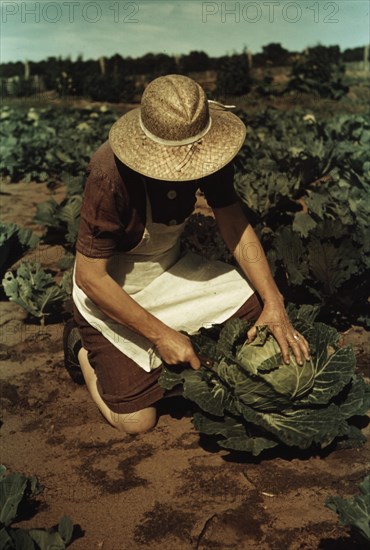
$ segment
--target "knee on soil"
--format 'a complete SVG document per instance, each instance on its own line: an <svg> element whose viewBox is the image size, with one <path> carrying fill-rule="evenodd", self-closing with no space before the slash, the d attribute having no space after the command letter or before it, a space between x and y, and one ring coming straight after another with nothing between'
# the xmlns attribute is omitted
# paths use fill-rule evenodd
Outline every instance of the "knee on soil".
<svg viewBox="0 0 370 550"><path fill-rule="evenodd" d="M134 412L122 414L111 412L111 417L110 422L112 426L125 433L134 434L144 433L154 428L157 422L157 413L155 407L151 407Z"/></svg>

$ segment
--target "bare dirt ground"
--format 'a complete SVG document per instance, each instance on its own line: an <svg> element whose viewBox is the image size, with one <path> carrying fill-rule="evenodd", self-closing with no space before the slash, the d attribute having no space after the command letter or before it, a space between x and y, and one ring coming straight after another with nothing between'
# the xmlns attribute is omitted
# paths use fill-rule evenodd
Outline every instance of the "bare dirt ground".
<svg viewBox="0 0 370 550"><path fill-rule="evenodd" d="M135 436L123 435L107 424L89 397L86 388L73 384L63 366L62 337L63 323L41 327L26 320L24 311L14 303L2 302L0 327L2 425L1 462L11 470L36 475L45 488L34 511L17 526L52 527L64 513L70 515L75 525L75 537L71 546L72 550L187 549L304 550L350 550L359 549L347 528L340 526L334 513L323 505L329 495L349 496L357 492L357 485L369 471L370 439L362 449L330 448L320 453L278 450L257 459L216 449L209 440L200 438L192 425L185 401L180 398L164 401L157 427L151 433ZM2 189L2 219L35 229L41 235L41 228L31 223L36 203L46 199L49 192L44 184L5 184ZM352 342L358 359L358 369L369 378L370 338L360 327L351 327L343 336L344 343ZM61 247L41 245L37 250L29 253L26 259L37 259L50 269L57 270L56 263L62 253ZM363 433L369 437L370 429L365 420ZM63 197L63 188L57 188L55 198Z"/></svg>

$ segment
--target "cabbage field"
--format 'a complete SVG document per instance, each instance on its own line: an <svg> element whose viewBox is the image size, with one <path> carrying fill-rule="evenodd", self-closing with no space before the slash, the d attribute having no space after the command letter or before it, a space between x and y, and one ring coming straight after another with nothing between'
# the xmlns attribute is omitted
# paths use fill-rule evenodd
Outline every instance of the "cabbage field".
<svg viewBox="0 0 370 550"><path fill-rule="evenodd" d="M319 318L341 329L353 321L370 327L369 305L370 243L368 236L368 221L370 213L370 114L341 115L327 121L316 120L315 115L298 109L288 112L268 108L253 117L242 111L238 113L244 120L249 129L245 145L237 158L236 188L250 220L261 240L268 257L272 271L286 299L297 304L307 303L319 306ZM77 234L85 168L91 155L107 134L111 124L120 116L104 106L96 109L73 109L63 112L51 107L21 111L4 106L0 115L0 132L2 144L0 170L2 175L13 181L31 181L46 182L51 189L63 181L66 191L65 198L58 204L52 197L38 205L34 221L44 227L43 241L56 240L65 248L66 256L58 263L61 270L70 269ZM50 293L50 299L42 300L42 306L32 302L32 290L28 289L29 313L43 319L57 309L66 297L64 290L68 285L52 291L51 281L35 266L35 291L38 296ZM37 245L34 237L13 226L1 225L2 277L17 253L20 258L25 248ZM22 301L25 281L33 279L31 266L24 266L17 277L6 275L5 293L16 301ZM200 240L215 258L226 253L214 237L214 231L198 229Z"/></svg>
<svg viewBox="0 0 370 550"><path fill-rule="evenodd" d="M240 100L236 111L248 128L246 141L235 161L235 186L248 218L262 242L270 267L298 329L312 342L313 360L301 367L282 366L271 336L262 330L253 346L243 346L241 336L249 327L238 320L191 336L196 350L212 359L212 365L199 371L165 368L160 382L168 389L182 384L184 398L177 417L165 403L159 425L153 432L135 437L115 433L101 418L83 387L74 385L63 368L62 329L71 312L71 277L87 163L124 109L103 104L41 105L26 107L10 100L0 111L0 168L3 214L0 219L1 308L2 312L0 354L5 363L1 398L5 435L3 464L30 475L37 471L44 486L45 500L38 501L37 523L20 509L16 527L14 506L0 526L0 540L29 538L46 548L47 536L37 531L14 534L19 526L59 525L49 534L59 545L78 549L97 548L246 548L264 550L349 550L362 548L370 533L366 523L370 517L368 465L364 456L369 452L367 412L369 408L370 248L370 111L363 105L326 114L316 105L281 108L265 99L251 109ZM235 262L215 230L215 219L202 208L189 219L182 238L182 247L214 259ZM9 478L19 492L17 506L24 495L40 500L41 489L35 479L12 474ZM107 530L113 523L128 546L114 545ZM9 498L3 470L0 472L0 504ZM153 458L161 471L152 476ZM21 444L24 456L14 450ZM200 506L194 511L194 497Z"/></svg>

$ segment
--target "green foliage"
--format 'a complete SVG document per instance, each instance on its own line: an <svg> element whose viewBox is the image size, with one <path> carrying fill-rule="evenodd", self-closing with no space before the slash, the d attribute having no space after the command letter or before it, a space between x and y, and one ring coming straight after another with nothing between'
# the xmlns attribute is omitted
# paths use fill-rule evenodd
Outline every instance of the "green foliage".
<svg viewBox="0 0 370 550"><path fill-rule="evenodd" d="M218 260L233 263L233 256L225 244L219 232L214 218L210 216L206 216L199 214L193 214L188 220L184 230L181 236L181 244L184 249L191 251L204 257L210 260Z"/></svg>
<svg viewBox="0 0 370 550"><path fill-rule="evenodd" d="M217 86L216 95L223 98L227 98L229 96L239 96L249 93L251 86L251 78L250 78L248 62L246 54L237 54L230 56L226 56L219 59L217 66Z"/></svg>
<svg viewBox="0 0 370 550"><path fill-rule="evenodd" d="M71 175L67 172L61 172L61 179L66 186L67 197L71 197L77 195L82 195L83 193L85 182L85 174L80 174L76 176Z"/></svg>
<svg viewBox="0 0 370 550"><path fill-rule="evenodd" d="M275 65L284 65L288 64L289 58L290 56L289 51L282 47L280 43L271 43L262 47L263 55L268 64Z"/></svg>
<svg viewBox="0 0 370 550"><path fill-rule="evenodd" d="M230 449L248 451L257 456L262 450L281 444L305 449L315 446L326 447L336 439L363 440L351 424L351 416L365 414L370 406L370 388L363 379L355 374L355 357L351 346L339 348L337 331L322 323L313 322L317 309L307 306L297 311L289 305L289 314L296 328L310 342L311 358L300 367L291 353L289 366L284 363L279 346L267 327L260 327L254 341L250 345L244 341L251 323L236 319L189 336L199 356L210 360L212 366L195 371L189 367L164 367L159 382L167 390L178 384L183 384L183 396L196 404L200 410L194 414L194 425L200 432L222 436L218 441L220 446Z"/></svg>
<svg viewBox="0 0 370 550"><path fill-rule="evenodd" d="M70 75L64 71L62 71L60 75L56 78L56 89L59 96L62 97L70 95L77 91L74 87L73 82L71 75Z"/></svg>
<svg viewBox="0 0 370 550"><path fill-rule="evenodd" d="M74 248L77 237L80 219L80 210L82 202L82 197L78 195L74 195L66 198L59 204L53 199L37 204L36 211L33 221L47 228L44 239L50 238L52 234L59 237L60 242L64 243L67 248Z"/></svg>
<svg viewBox="0 0 370 550"><path fill-rule="evenodd" d="M370 541L370 475L367 475L359 486L361 494L357 495L350 499L344 499L340 497L329 497L326 501L326 506L338 514L341 524L351 526L355 535L364 544L364 548Z"/></svg>
<svg viewBox="0 0 370 550"><path fill-rule="evenodd" d="M0 175L9 177L13 182L22 180L26 181L53 182L60 181L61 173L66 178L70 176L79 177L84 176L86 167L93 153L106 137L111 126L119 116L103 107L96 109L89 108L81 109L58 109L50 107L25 111L4 106L0 113Z"/></svg>
<svg viewBox="0 0 370 550"><path fill-rule="evenodd" d="M1 82L1 96L4 97L10 96L21 97L26 97L31 96L36 92L34 82L30 79L25 78L23 75L18 75L18 79L12 82L12 91L10 94L4 81Z"/></svg>
<svg viewBox="0 0 370 550"><path fill-rule="evenodd" d="M65 271L71 269L73 266L75 258L75 254L71 252L67 251L59 260L58 262L58 266L61 271Z"/></svg>
<svg viewBox="0 0 370 550"><path fill-rule="evenodd" d="M16 224L8 224L0 222L0 276L3 277L5 271L25 254L28 250L36 247L39 241L39 237L29 229L20 227Z"/></svg>
<svg viewBox="0 0 370 550"><path fill-rule="evenodd" d="M191 73L195 71L205 71L211 68L211 61L207 53L200 51L192 51L186 55L182 55L179 60L179 69L181 74L187 74Z"/></svg>
<svg viewBox="0 0 370 550"><path fill-rule="evenodd" d="M348 87L343 84L342 80L345 70L340 58L339 46L327 47L319 45L313 48L309 48L303 58L293 64L292 71L292 77L287 88L288 91L298 91L317 94L322 98L330 98L335 100L339 99L348 92Z"/></svg>
<svg viewBox="0 0 370 550"><path fill-rule="evenodd" d="M36 262L32 263L22 262L17 270L16 276L10 271L6 272L2 282L5 293L10 300L15 302L22 307L33 317L39 318L43 324L46 318L52 315L60 314L63 303L69 295L65 287L56 283L51 274L45 272L42 268L40 263Z"/></svg>
<svg viewBox="0 0 370 550"><path fill-rule="evenodd" d="M125 62L127 74L146 75L146 81L149 82L153 79L165 75L178 73L178 70L175 58L164 53L147 53L137 60L130 60L131 68L127 61Z"/></svg>
<svg viewBox="0 0 370 550"><path fill-rule="evenodd" d="M17 528L12 526L13 522L19 520L19 507L28 503L34 497L42 492L43 488L39 483L35 476L29 477L17 472L5 475L5 469L2 465L0 468L0 546L2 550L63 550L70 544L73 533L73 524L71 520L68 516L63 516L58 525L57 530L53 529L46 530L42 529L27 529Z"/></svg>
<svg viewBox="0 0 370 550"><path fill-rule="evenodd" d="M135 85L132 79L129 79L122 74L119 73L114 75L104 75L95 74L88 77L84 85L85 94L95 101L106 101L114 103L123 102L132 102L134 99L136 90Z"/></svg>
<svg viewBox="0 0 370 550"><path fill-rule="evenodd" d="M247 215L260 237L274 274L285 297L292 302L302 293L321 307L322 320L341 323L346 319L355 322L360 314L362 322L370 323L366 313L369 288L366 282L370 275L370 253L367 235L370 206L368 199L370 192L370 165L368 159L370 140L370 115L341 116L327 122L318 122L313 115L300 110L282 115L278 110L268 109L250 120L242 113L249 130L245 144L235 162L237 167L236 188L244 204Z"/></svg>

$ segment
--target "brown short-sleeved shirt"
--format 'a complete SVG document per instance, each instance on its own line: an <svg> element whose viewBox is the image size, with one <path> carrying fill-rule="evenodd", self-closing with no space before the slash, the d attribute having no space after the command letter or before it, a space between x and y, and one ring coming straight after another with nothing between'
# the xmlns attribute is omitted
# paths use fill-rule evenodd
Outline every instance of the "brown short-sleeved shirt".
<svg viewBox="0 0 370 550"><path fill-rule="evenodd" d="M87 168L88 177L86 183L81 211L81 218L76 247L79 252L91 258L108 258L114 253L128 251L135 247L141 240L146 222L146 203L145 190L141 175L124 165L114 154L107 140L93 155ZM209 205L213 208L222 208L235 203L238 199L233 185L234 165L230 163L216 173L198 180L181 182L162 181L145 177L154 222L168 224L180 224L194 211L196 192L199 188L204 194Z"/></svg>

